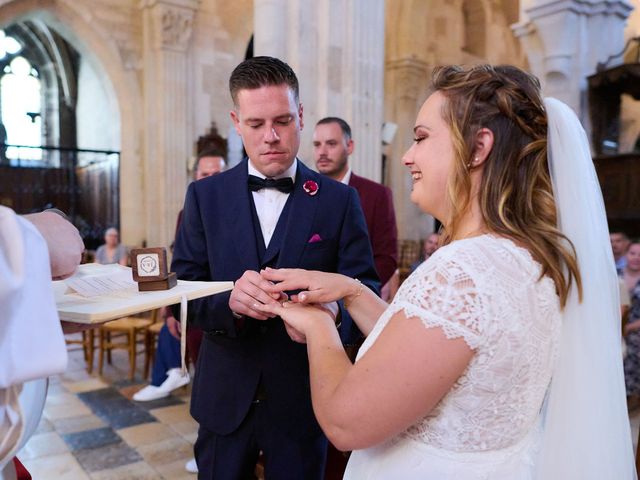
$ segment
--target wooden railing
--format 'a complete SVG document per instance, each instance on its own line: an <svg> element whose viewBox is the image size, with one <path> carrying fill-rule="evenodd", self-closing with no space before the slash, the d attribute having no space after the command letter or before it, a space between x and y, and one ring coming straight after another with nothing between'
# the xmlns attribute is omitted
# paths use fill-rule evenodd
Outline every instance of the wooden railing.
<svg viewBox="0 0 640 480"><path fill-rule="evenodd" d="M610 230L621 230L633 237L640 237L640 153L626 153L628 154L604 155L594 158L594 162L603 194Z"/></svg>
<svg viewBox="0 0 640 480"><path fill-rule="evenodd" d="M17 213L24 214L42 210L46 208L56 207L67 213L82 235L87 249L94 249L103 242L104 230L111 226L119 227L119 169L120 153L115 151L77 149L54 147L34 147L15 145L5 145L0 163L0 204L13 208Z"/></svg>

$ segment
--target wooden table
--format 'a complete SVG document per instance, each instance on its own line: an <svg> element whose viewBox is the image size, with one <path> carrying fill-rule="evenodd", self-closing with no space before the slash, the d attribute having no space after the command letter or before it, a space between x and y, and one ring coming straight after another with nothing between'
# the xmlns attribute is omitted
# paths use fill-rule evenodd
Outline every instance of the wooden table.
<svg viewBox="0 0 640 480"><path fill-rule="evenodd" d="M178 285L170 290L139 292L135 289L125 290L95 297L85 297L73 292L69 292L64 280L53 282L56 304L60 320L86 324L97 324L166 306L180 303L181 298L184 294L188 301L231 290L234 282L208 282L179 280Z"/></svg>

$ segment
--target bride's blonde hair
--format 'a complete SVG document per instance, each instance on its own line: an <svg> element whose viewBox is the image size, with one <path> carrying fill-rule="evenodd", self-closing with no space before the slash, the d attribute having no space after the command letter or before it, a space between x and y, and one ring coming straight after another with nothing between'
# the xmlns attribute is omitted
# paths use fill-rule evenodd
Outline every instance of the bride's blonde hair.
<svg viewBox="0 0 640 480"><path fill-rule="evenodd" d="M482 217L489 231L512 239L525 246L542 266L542 275L548 275L554 282L563 308L573 281L582 296L582 284L573 244L558 230L556 208L547 160L547 120L540 92L540 85L535 77L513 66L478 65L469 67L451 66L438 67L433 71L432 90L441 92L445 98L442 115L450 129L456 158L447 187L450 216L444 221L442 245L455 240L459 220L469 207L471 199L470 163L473 157L476 133L482 128L492 130L494 137L493 146L485 162L478 198Z"/></svg>

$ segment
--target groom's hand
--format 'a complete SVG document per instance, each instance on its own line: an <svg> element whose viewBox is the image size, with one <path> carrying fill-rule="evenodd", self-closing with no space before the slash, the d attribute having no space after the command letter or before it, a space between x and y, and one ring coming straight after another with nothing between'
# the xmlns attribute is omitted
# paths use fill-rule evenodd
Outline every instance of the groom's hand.
<svg viewBox="0 0 640 480"><path fill-rule="evenodd" d="M245 315L260 320L264 320L275 317L275 314L270 314L254 309L253 305L258 304L267 305L280 302L282 293L269 293L268 289L273 287L271 282L265 279L257 271L245 271L243 275L235 283L229 299L229 308L237 315Z"/></svg>

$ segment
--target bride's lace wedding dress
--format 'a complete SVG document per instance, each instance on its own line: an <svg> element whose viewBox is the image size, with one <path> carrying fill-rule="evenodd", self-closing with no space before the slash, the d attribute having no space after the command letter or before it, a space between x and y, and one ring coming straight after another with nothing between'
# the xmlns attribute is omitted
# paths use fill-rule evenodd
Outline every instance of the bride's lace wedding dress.
<svg viewBox="0 0 640 480"><path fill-rule="evenodd" d="M358 359L365 354L394 314L402 310L407 317L419 317L426 328L441 328L448 338L463 338L475 354L465 372L429 415L395 438L375 447L353 452L344 477L350 480L380 479L471 480L516 480L533 478L533 464L540 434L540 410L550 381L561 329L560 307L554 284L549 277L541 277L541 267L527 251L507 239L488 234L454 242L440 249L405 281L391 304L379 320L361 348Z"/></svg>

